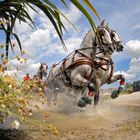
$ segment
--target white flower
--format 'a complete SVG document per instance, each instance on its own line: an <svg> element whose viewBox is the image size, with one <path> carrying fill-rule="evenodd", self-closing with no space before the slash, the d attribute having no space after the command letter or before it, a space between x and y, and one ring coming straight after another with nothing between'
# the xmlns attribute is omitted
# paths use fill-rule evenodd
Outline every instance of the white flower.
<svg viewBox="0 0 140 140"><path fill-rule="evenodd" d="M18 129L20 125L20 123L16 120L14 120L12 124L12 126L14 129Z"/></svg>
<svg viewBox="0 0 140 140"><path fill-rule="evenodd" d="M29 116L32 116L32 112L29 112Z"/></svg>
<svg viewBox="0 0 140 140"><path fill-rule="evenodd" d="M5 107L5 104L1 104L1 107L5 109L6 105Z"/></svg>

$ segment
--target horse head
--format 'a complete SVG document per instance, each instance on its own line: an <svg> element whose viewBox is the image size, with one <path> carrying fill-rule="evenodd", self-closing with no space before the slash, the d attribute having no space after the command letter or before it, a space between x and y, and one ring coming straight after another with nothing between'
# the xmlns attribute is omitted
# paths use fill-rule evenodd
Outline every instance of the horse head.
<svg viewBox="0 0 140 140"><path fill-rule="evenodd" d="M115 51L119 52L123 51L124 46L123 45L122 41L119 36L116 32L116 31L109 28L108 24L104 19L101 23L101 25L97 28L101 29L100 28L102 29L103 27L105 31L105 28L108 32L111 39L112 43L111 47L113 51ZM105 41L103 39L105 38L102 38L103 42Z"/></svg>
<svg viewBox="0 0 140 140"><path fill-rule="evenodd" d="M46 78L47 74L48 67L45 63L41 63L39 69L39 71L38 71L41 78L42 79L44 75Z"/></svg>
<svg viewBox="0 0 140 140"><path fill-rule="evenodd" d="M118 52L122 52L124 48L122 41L116 32L117 31L111 30L110 35L113 43L114 49L115 50Z"/></svg>
<svg viewBox="0 0 140 140"><path fill-rule="evenodd" d="M102 39L102 43L109 45L113 44L112 43L111 36L110 38L110 33L107 29L107 25L104 20L98 27L98 33L101 39Z"/></svg>
<svg viewBox="0 0 140 140"><path fill-rule="evenodd" d="M114 49L112 39L110 35L110 29L108 28L108 24L107 21L106 23L104 19L98 27L97 26L98 32L98 34L101 40L100 45L104 50L104 51L108 51L106 50L113 52L114 52Z"/></svg>

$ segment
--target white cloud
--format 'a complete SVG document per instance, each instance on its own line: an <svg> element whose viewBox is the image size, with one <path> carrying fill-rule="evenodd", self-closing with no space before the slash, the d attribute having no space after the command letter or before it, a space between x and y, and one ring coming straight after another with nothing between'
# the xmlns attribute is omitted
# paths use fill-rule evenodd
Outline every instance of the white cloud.
<svg viewBox="0 0 140 140"><path fill-rule="evenodd" d="M136 79L137 79L140 74L140 40L132 40L128 42L127 42L125 46L125 52L126 54L124 55L128 57L126 58L131 58L131 59L128 70L126 71L120 71L116 72L116 74L120 74L120 73L124 75L128 81L132 81ZM123 59L123 56L120 58Z"/></svg>
<svg viewBox="0 0 140 140"><path fill-rule="evenodd" d="M20 23L16 22L16 27L15 31L16 31L20 38L22 43L23 49L26 53L25 56L28 60L26 64L18 64L20 63L13 59L10 63L16 67L20 67L21 70L18 72L21 78L22 76L26 74L26 72L30 73L32 75L36 73L39 66L39 62L41 62L41 59L47 55L51 55L56 53L62 55L68 54L76 48L80 47L80 46L84 32L83 30L82 35L79 31L78 33L72 26L71 27L69 22L67 22L63 17L62 19L67 29L68 33L64 33L64 35L68 35L65 38L66 45L68 49L68 52L65 52L59 40L55 30L49 20L44 13L39 10L38 9L39 14L36 14L33 10L29 8L29 13L31 14L31 18L37 23L36 25L37 29L35 30L31 29L27 24L23 23L19 24ZM76 25L79 21L82 16L81 15L81 14L77 8L72 5L71 4L69 10L63 10L63 12L69 20ZM19 55L19 48L15 46L15 53ZM9 70L9 74L12 73L16 71L15 69L10 72Z"/></svg>
<svg viewBox="0 0 140 140"><path fill-rule="evenodd" d="M29 56L32 58L37 56L38 54L39 56L39 52L42 53L45 51L51 52L57 50L59 54L64 53L64 51L60 42L58 39L58 35L57 35L55 30L49 20L44 13L39 10L39 15L35 14L31 14L33 19L36 19L38 23L37 28L37 30L33 32L31 30L29 31L28 28L25 27L24 32L28 32L26 35L21 34L21 38L23 42L23 46L25 50L28 54L28 58ZM77 24L78 20L81 18L81 14L78 9L71 4L69 10L67 10L63 11L63 12L67 18L71 20L74 24ZM74 49L72 48L78 47L79 43L80 45L79 41L81 38L82 37L78 35L80 34L79 32L77 33L73 33L69 38L65 39L66 44L68 48L68 51L70 48L70 51ZM73 28L71 28L70 23L66 21L66 20L62 18L62 20L67 29L68 32L72 32L72 29L76 32L78 32ZM30 9L29 9L29 11L33 11ZM76 37L76 41L74 41L75 39ZM40 51L44 50L43 51L43 52ZM55 38L55 43L54 41ZM32 13L34 12L30 12ZM78 44L77 42L78 40ZM70 42L71 41L73 42ZM75 46L72 46L73 45Z"/></svg>
<svg viewBox="0 0 140 140"><path fill-rule="evenodd" d="M120 74L124 75L125 79L128 81L132 81L135 77L135 73L130 73L127 71L118 71L114 73L116 74Z"/></svg>
<svg viewBox="0 0 140 140"><path fill-rule="evenodd" d="M47 55L47 56L55 54L66 55L67 55L73 51L74 50L78 48L79 48L83 38L83 35L79 36L81 37L77 37L73 38L75 37L67 38L69 39L65 40L66 48L67 46L67 51L64 50L61 44L57 43L53 44L50 45L52 46L47 49L49 50L45 50L47 51L43 53L43 55Z"/></svg>
<svg viewBox="0 0 140 140"><path fill-rule="evenodd" d="M113 60L115 60L115 62L118 62L122 60L123 59L124 59L139 58L140 56L140 40L132 40L128 41L124 46L124 48L123 52L120 53L116 52L113 54Z"/></svg>
<svg viewBox="0 0 140 140"><path fill-rule="evenodd" d="M15 75L17 72L17 70L15 69L11 70L8 70L4 72L4 75L15 76Z"/></svg>
<svg viewBox="0 0 140 140"><path fill-rule="evenodd" d="M29 73L31 76L32 78L34 74L36 74L38 69L40 65L40 63L36 63L31 60L32 59L27 60L26 64L24 61L24 63L20 63L17 59L12 59L14 60L10 60L8 63L9 68L12 67L12 70L8 70L4 73L6 74L15 76L15 73L18 77L18 78L22 79L25 75L27 73ZM18 67L18 72L17 70Z"/></svg>
<svg viewBox="0 0 140 140"><path fill-rule="evenodd" d="M132 81L136 79L136 78L140 73L139 69L140 67L140 58L136 59L138 58L133 58L130 63L129 69L126 71L119 71L114 74L123 74L125 76L126 80L131 82Z"/></svg>
<svg viewBox="0 0 140 140"><path fill-rule="evenodd" d="M70 8L70 10L68 11L63 11L64 14L71 22L72 23L75 25L77 24L77 20L78 22L79 20L82 16L81 12L73 5L71 3ZM67 20L62 17L63 18L63 22L66 27L66 28L70 28L73 29L72 25L70 25L70 24Z"/></svg>
<svg viewBox="0 0 140 140"><path fill-rule="evenodd" d="M127 51L132 58L136 57L140 57L140 40L132 40L128 42L127 42L125 47Z"/></svg>
<svg viewBox="0 0 140 140"><path fill-rule="evenodd" d="M131 28L135 30L137 29L140 29L140 24L138 24L134 26Z"/></svg>
<svg viewBox="0 0 140 140"><path fill-rule="evenodd" d="M37 30L33 30L28 26L23 23L21 25L17 23L17 31L21 38L24 50L28 53L24 56L26 56L28 60L26 64L19 64L19 63L15 61L11 62L16 66L20 67L21 69L19 72L20 77L24 77L22 76L27 72L33 75L36 73L38 68L40 64L39 63L44 56L52 56L56 54L62 55L66 55L73 51L75 49L79 48L85 34L86 29L85 27L84 32L82 28L80 33L74 30L66 20L62 18L63 22L65 25L68 31L67 35L68 35L66 39L65 37L65 42L69 52L65 52L61 45L55 30L47 17L39 10L38 9L39 14L34 13L30 8L29 11L31 13L31 17L37 21ZM117 52L114 60L118 59L118 61L125 58L131 58L131 60L129 68L127 71L120 71L116 73L121 73L125 75L129 82L130 81L134 80L139 73L140 62L139 57L140 59L140 40L132 40L128 42L127 42L123 53L119 54L119 58ZM67 11L63 11L67 18L71 20L71 22L78 26L80 28L79 24L79 20L83 18L82 17L81 13L72 5L71 5L69 10ZM113 25L119 25L121 24L116 24L119 21L125 21L123 20L118 20L123 18L122 14L117 12L115 13L114 11L113 15L113 19L117 17L117 20L110 20L114 23ZM122 23L121 26L126 24ZM137 24L137 28L139 27ZM66 35L66 33L63 34Z"/></svg>
<svg viewBox="0 0 140 140"><path fill-rule="evenodd" d="M62 12L69 21L75 25L76 25L79 20L82 16L81 12L73 5L71 4L69 8L70 9L64 10L61 9ZM51 25L49 20L43 12L39 11L40 19L40 24L39 26L45 29L47 28L47 29L53 33L56 33L56 31L55 31L53 26ZM61 17L62 23L63 23L67 30L68 31L75 31L75 30L69 22L62 16Z"/></svg>

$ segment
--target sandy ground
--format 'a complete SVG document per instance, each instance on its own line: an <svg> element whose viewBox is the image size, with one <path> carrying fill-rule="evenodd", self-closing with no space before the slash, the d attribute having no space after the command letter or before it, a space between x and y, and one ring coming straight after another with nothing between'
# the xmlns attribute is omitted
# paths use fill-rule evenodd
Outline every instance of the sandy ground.
<svg viewBox="0 0 140 140"><path fill-rule="evenodd" d="M20 134L17 134L21 137L16 137L13 133L11 138L9 139L14 140L48 140L125 140L140 140L140 94L138 91L137 93L133 93L128 95L122 95L117 98L112 100L112 99L102 102L97 106L95 107L91 106L87 107L87 109L85 112L81 112L73 110L73 112L70 110L71 113L68 113L69 111L70 106L65 108L61 108L57 106L55 106L49 109L49 116L47 119L47 121L58 128L58 135L49 134L47 130L38 131L38 129L34 127L26 125L26 129L24 126L24 132L21 128L21 130ZM42 114L46 111L45 106L44 106L42 111L39 112L35 114L35 117L39 119L43 119ZM21 134L26 133L27 136L23 137ZM12 134L10 133L6 133L10 135Z"/></svg>

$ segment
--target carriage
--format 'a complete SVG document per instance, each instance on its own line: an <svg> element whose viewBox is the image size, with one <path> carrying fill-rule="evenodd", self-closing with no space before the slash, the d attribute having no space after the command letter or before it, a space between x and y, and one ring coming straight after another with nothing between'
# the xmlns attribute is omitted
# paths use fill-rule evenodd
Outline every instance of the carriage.
<svg viewBox="0 0 140 140"><path fill-rule="evenodd" d="M135 92L140 91L140 80L136 81L134 81L133 84L133 92Z"/></svg>

